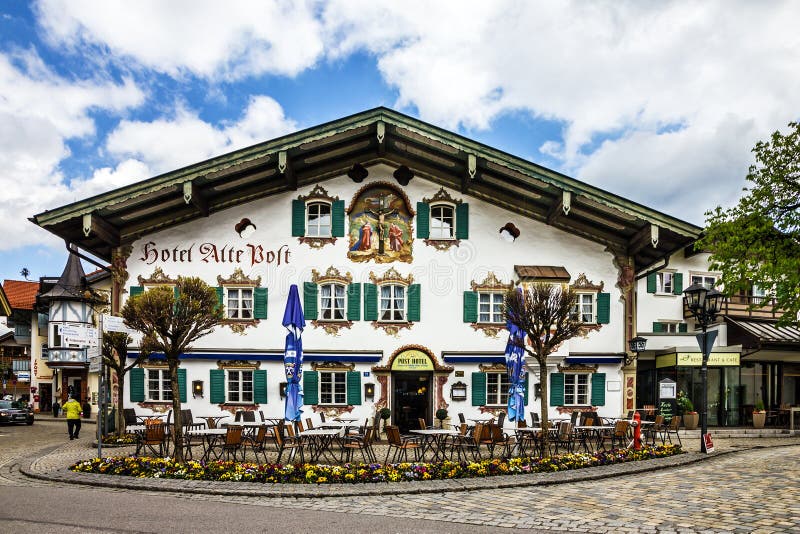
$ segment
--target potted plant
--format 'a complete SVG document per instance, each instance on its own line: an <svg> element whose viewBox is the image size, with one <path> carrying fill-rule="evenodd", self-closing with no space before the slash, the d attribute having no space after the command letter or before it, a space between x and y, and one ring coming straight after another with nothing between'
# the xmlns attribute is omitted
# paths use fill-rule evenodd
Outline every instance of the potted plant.
<svg viewBox="0 0 800 534"><path fill-rule="evenodd" d="M683 419L684 425L687 430L692 430L696 429L699 423L699 414L694 409L692 401L689 398L683 391L680 391L676 400L676 402Z"/></svg>
<svg viewBox="0 0 800 534"><path fill-rule="evenodd" d="M444 421L449 418L448 417L448 412L445 408L441 408L436 411L435 416L439 421L440 430L444 428Z"/></svg>
<svg viewBox="0 0 800 534"><path fill-rule="evenodd" d="M385 434L385 428L391 415L391 410L387 407L385 407L380 409L378 413L380 418L383 420L383 424L384 432Z"/></svg>
<svg viewBox="0 0 800 534"><path fill-rule="evenodd" d="M764 428L765 423L766 419L766 413L764 404L762 398L757 398L754 409L752 414L753 426L755 428Z"/></svg>

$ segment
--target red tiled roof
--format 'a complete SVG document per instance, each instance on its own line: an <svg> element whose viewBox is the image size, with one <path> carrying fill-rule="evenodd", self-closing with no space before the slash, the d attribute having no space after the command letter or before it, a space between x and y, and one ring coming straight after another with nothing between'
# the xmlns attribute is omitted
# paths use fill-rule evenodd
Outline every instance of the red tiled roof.
<svg viewBox="0 0 800 534"><path fill-rule="evenodd" d="M35 302L35 298L39 289L39 283L30 281L4 280L3 287L11 308L17 309L32 310Z"/></svg>

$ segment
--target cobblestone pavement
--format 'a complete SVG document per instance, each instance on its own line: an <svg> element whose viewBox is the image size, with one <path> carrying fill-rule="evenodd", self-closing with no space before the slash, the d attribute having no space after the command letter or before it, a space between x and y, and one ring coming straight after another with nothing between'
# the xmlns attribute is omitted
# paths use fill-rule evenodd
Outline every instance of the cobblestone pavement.
<svg viewBox="0 0 800 534"><path fill-rule="evenodd" d="M698 460L664 469L620 476L608 476L595 480L566 480L577 472L559 474L562 478L530 478L531 485L521 487L472 489L456 484L449 488L446 481L432 493L393 495L390 485L361 488L372 494L381 489L381 495L336 495L336 488L305 486L311 491L328 493L325 498L263 496L263 485L238 485L230 483L203 483L198 493L186 493L189 483L181 481L140 481L143 493L150 493L157 483L170 495L188 499L271 507L303 508L310 510L407 518L542 531L597 532L800 532L800 437L754 439L716 440L717 453L706 458L694 452L682 457ZM66 481L46 481L27 478L20 471L20 467L42 474L64 474L63 468L75 459L94 456L88 437L76 442L63 441L67 432L55 422L39 422L33 427L0 427L0 486L52 484L66 485ZM261 486L260 491L219 494L234 486ZM140 491L120 488L96 488L97 491ZM494 479L482 479L483 486L496 484ZM508 477L518 484L528 477ZM688 450L698 448L687 442Z"/></svg>

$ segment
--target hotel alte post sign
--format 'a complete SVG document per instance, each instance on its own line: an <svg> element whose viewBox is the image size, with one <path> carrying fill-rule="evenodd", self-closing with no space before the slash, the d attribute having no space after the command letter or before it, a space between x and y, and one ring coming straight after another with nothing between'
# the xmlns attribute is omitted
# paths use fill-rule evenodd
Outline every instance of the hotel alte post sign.
<svg viewBox="0 0 800 534"><path fill-rule="evenodd" d="M397 355L392 363L391 371L430 371L434 370L433 364L428 355L421 351L414 349L410 349L404 351Z"/></svg>

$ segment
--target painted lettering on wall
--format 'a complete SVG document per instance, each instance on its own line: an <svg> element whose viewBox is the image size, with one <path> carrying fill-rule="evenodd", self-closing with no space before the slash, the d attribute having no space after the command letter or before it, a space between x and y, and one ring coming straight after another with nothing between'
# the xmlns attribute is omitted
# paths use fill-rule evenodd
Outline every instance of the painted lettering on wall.
<svg viewBox="0 0 800 534"><path fill-rule="evenodd" d="M194 261L206 263L225 263L238 264L245 263L251 266L262 264L274 264L278 266L290 263L290 248L285 244L275 249L266 248L262 245L252 244L247 244L242 248L227 244L220 245L216 243L206 242L199 244L193 243L187 246L180 245L172 247L159 247L155 242L149 241L142 246L142 255L140 260L148 265L161 262L190 263Z"/></svg>

